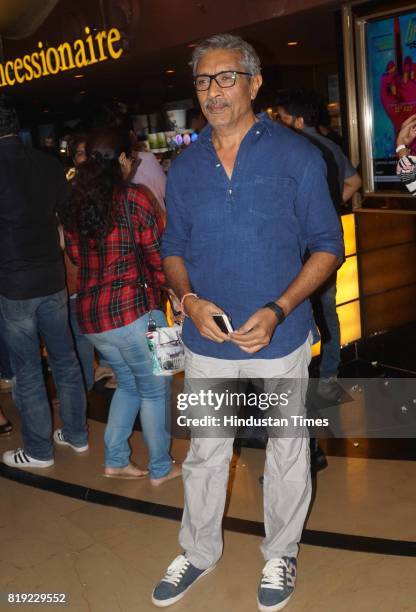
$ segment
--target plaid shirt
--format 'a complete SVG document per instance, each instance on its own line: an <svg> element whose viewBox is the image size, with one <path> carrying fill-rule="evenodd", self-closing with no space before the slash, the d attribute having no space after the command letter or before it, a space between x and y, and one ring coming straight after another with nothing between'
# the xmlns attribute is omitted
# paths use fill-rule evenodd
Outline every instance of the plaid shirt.
<svg viewBox="0 0 416 612"><path fill-rule="evenodd" d="M87 242L80 242L78 234L73 232L65 232L66 248L69 257L79 269L76 302L78 322L82 333L98 333L125 326L131 323L146 312L143 293L133 246L124 212L123 196L114 196L114 227L102 243L96 246ZM163 228L162 220L156 216L153 206L146 196L135 185L129 185L127 195L132 223L135 233L135 239L141 250L147 287L147 295L150 309L161 309L161 286L165 283L160 254L160 239Z"/></svg>

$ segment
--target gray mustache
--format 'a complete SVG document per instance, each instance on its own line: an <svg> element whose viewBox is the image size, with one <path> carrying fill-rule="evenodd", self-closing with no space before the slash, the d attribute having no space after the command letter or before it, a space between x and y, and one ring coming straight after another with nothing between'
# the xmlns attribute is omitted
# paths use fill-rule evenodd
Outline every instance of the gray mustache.
<svg viewBox="0 0 416 612"><path fill-rule="evenodd" d="M217 103L208 101L208 102L205 103L205 108L208 109L212 107L223 108L225 108L231 106L227 103Z"/></svg>

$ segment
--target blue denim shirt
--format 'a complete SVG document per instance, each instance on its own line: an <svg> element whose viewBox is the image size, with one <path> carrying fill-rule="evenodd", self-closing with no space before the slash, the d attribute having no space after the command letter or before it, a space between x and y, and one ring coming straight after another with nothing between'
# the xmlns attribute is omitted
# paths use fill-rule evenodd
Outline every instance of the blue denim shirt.
<svg viewBox="0 0 416 612"><path fill-rule="evenodd" d="M331 253L342 259L344 250L340 223L331 201L325 176L326 170L320 151L301 136L262 115L242 140L230 181L211 142L212 127L207 125L196 142L177 158L169 171L167 189L167 228L162 240L162 257L177 256L184 258L193 290L200 296L215 303L231 316L234 328L238 328L258 309L268 302L277 299L300 272L306 248L311 253L320 251ZM186 319L183 334L184 343L191 351L206 356L225 359L267 359L285 356L300 346L306 339L313 325L310 303L306 300L293 310L283 323L278 326L269 345L251 356L231 342L219 344L202 337L190 319Z"/></svg>

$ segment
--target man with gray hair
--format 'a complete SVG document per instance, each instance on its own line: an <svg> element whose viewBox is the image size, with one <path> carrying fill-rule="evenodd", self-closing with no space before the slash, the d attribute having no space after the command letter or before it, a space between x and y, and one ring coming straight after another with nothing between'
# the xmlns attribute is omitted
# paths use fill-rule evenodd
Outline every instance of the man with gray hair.
<svg viewBox="0 0 416 612"><path fill-rule="evenodd" d="M179 297L186 317L182 336L186 347L185 392L192 390L197 379L209 385L217 379L262 379L265 393L278 392L290 385L290 407L279 406L281 416L303 416L310 357L310 335L313 324L308 297L333 273L343 259L343 243L340 225L328 191L323 160L316 148L298 135L263 116L256 116L251 108L262 82L259 58L251 46L240 38L225 33L203 41L194 51L193 62L194 81L200 105L209 123L193 146L182 153L170 167L167 190L167 228L161 249L168 283ZM226 499L229 465L233 452L233 438L218 429L205 434L191 428L191 445L183 467L185 502L179 541L184 552L173 561L151 595L154 605L164 608L178 601L197 580L213 570L223 551L221 524ZM271 612L283 609L294 592L298 546L311 496L308 437L303 427L300 435L280 435L270 426L264 477L264 519L266 536L261 547L266 562L257 592L258 610ZM235 331L220 329L213 316L218 313L230 315ZM311 255L304 265L302 259L307 248ZM202 405L193 414L202 414ZM271 407L264 413L274 414Z"/></svg>

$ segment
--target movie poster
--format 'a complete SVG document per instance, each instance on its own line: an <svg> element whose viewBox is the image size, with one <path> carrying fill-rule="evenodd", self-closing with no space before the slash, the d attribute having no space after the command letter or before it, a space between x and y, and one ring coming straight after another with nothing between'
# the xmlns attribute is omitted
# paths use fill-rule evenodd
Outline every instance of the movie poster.
<svg viewBox="0 0 416 612"><path fill-rule="evenodd" d="M373 109L372 154L374 173L374 191L397 189L398 185L395 169L397 161L395 153L395 139L402 122L410 115L416 112L416 11L401 15L368 22L366 29L367 65L368 84L371 104ZM416 154L416 140L412 146L412 152Z"/></svg>

